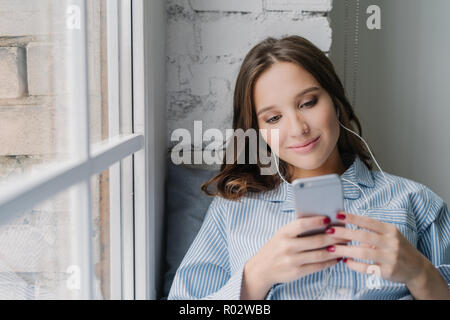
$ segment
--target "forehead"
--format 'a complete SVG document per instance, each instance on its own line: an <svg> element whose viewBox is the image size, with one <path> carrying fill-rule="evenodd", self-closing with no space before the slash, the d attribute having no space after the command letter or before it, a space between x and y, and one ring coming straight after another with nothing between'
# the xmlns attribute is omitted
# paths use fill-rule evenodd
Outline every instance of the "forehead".
<svg viewBox="0 0 450 320"><path fill-rule="evenodd" d="M317 80L306 70L303 67L291 62L278 62L262 73L255 83L253 92L255 107L262 107L267 104L276 104L283 98L291 98L301 91L311 86L319 86Z"/></svg>

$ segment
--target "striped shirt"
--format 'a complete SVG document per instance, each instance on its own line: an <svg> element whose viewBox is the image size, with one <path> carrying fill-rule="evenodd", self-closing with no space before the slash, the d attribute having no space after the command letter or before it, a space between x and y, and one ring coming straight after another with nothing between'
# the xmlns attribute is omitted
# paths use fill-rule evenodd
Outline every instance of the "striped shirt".
<svg viewBox="0 0 450 320"><path fill-rule="evenodd" d="M274 234L280 227L296 219L295 206L292 186L283 182L276 189L262 193L252 193L236 202L218 197L214 198L206 214L201 228L182 261L174 278L168 299L212 299L217 300L240 299L244 265ZM447 283L450 283L450 217L447 204L429 188L422 184L408 179L377 171L369 170L357 155L341 176L344 196L344 211L358 215L363 215L385 222L394 224L405 237L409 241L435 266ZM330 267L302 277L294 281L274 284L264 299L413 299L406 285L350 270L342 261ZM356 229L355 225L346 225L347 228ZM349 245L358 245L353 240Z"/></svg>

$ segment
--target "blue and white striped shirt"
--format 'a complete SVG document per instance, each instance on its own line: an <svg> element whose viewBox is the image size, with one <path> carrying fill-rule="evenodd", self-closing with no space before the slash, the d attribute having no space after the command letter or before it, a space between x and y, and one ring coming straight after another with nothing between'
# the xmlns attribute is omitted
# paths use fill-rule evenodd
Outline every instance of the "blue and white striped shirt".
<svg viewBox="0 0 450 320"><path fill-rule="evenodd" d="M200 230L181 263L174 278L168 299L240 299L244 264L274 235L279 228L296 218L294 198L291 186L283 182L278 188L264 193L250 194L236 202L217 197L212 201ZM341 176L344 195L344 211L360 215L364 213L366 206L366 196L369 201L369 210L363 215L396 225L399 230L438 270L446 281L450 284L450 217L447 204L429 188L420 183L386 173L387 184L381 172L369 170L357 155L353 162ZM367 286L368 275L351 270L342 261L332 266L290 282L275 284L267 294L266 299L413 299L406 285L378 278L378 286ZM358 184L363 191L363 195L358 187L346 181L342 177ZM392 190L393 196L388 208L384 208L391 196ZM353 225L347 225L346 228L358 228ZM359 243L351 241L350 245Z"/></svg>

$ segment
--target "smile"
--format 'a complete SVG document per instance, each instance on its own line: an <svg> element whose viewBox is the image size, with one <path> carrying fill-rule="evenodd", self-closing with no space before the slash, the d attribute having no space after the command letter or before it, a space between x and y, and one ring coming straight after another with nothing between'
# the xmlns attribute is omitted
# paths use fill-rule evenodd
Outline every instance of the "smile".
<svg viewBox="0 0 450 320"><path fill-rule="evenodd" d="M317 145L320 140L320 136L308 144L304 146L303 147L299 145L297 146L289 147L290 150L297 152L305 153L310 151Z"/></svg>

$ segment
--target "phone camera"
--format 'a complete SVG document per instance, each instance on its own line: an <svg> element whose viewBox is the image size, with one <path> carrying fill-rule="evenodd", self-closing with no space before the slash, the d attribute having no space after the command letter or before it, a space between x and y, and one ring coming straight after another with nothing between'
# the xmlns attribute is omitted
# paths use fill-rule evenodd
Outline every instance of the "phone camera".
<svg viewBox="0 0 450 320"><path fill-rule="evenodd" d="M303 188L304 187L304 183L300 183L300 188Z"/></svg>

